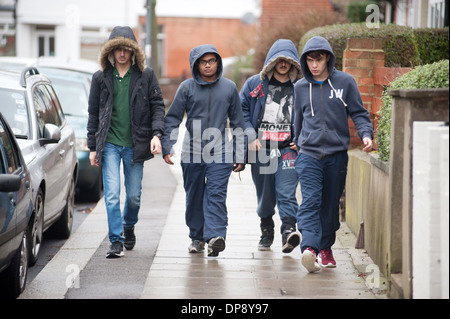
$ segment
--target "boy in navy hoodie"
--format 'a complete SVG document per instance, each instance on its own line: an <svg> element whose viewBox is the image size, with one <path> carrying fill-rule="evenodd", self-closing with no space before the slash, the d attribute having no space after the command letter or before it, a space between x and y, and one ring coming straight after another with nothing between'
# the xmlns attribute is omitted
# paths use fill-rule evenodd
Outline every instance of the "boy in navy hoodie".
<svg viewBox="0 0 450 319"><path fill-rule="evenodd" d="M302 264L310 272L320 271L321 267L334 268L336 264L331 249L336 237L336 232L339 228L339 201L345 186L348 158L347 152L350 140L350 135L348 123L348 115L353 121L364 146L363 150L369 153L372 149L373 128L368 111L364 108L360 94L356 83L352 76L335 68L335 56L328 41L322 37L317 36L310 39L306 44L300 59L301 68L304 78L296 83L294 89L294 110L295 114L294 127L294 141L297 147L298 154L295 164L301 186L302 196L302 201L297 214L298 229L302 232Z"/></svg>

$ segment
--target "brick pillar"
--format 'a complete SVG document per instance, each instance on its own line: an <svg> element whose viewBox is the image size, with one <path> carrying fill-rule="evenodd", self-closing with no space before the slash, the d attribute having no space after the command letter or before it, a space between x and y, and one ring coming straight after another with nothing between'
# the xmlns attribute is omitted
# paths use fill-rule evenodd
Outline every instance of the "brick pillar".
<svg viewBox="0 0 450 319"><path fill-rule="evenodd" d="M361 95L364 106L369 112L373 124L375 122L377 110L373 110L372 105L375 94L374 73L374 68L379 67L384 67L385 55L384 51L382 49L382 40L373 38L352 38L347 40L346 48L344 52L343 63L343 71L352 75L355 79ZM354 125L351 119L349 119L349 123L351 136L351 145L356 146L360 145L361 143Z"/></svg>

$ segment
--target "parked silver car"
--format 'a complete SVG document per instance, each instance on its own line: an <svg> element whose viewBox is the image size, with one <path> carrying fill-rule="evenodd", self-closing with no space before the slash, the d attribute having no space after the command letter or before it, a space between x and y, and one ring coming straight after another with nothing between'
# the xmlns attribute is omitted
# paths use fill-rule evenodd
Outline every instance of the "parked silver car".
<svg viewBox="0 0 450 319"><path fill-rule="evenodd" d="M20 73L0 70L0 110L6 118L14 133L18 142L27 166L31 174L34 205L34 210L31 222L32 226L29 240L30 264L34 264L38 257L44 231L48 230L60 238L68 238L71 232L73 219L75 186L78 172L78 162L75 150L75 137L73 128L68 125L55 92L48 78L40 74L35 67L27 67Z"/></svg>
<svg viewBox="0 0 450 319"><path fill-rule="evenodd" d="M54 57L26 58L18 57L0 57L0 69L21 70L28 66L34 66L44 75L50 79L60 101L66 119L70 126L74 128L76 140L76 149L79 166L78 178L76 184L77 194L81 195L80 199L96 202L102 197L103 193L102 173L100 168L95 166L90 166L89 151L87 145L88 99L91 81L93 73L99 69L98 64L90 60L76 59L67 60Z"/></svg>
<svg viewBox="0 0 450 319"><path fill-rule="evenodd" d="M30 173L26 166L19 147L12 131L0 111L0 298L16 298L25 288L28 269L28 252L27 248L29 231L30 220L33 210L31 183Z"/></svg>

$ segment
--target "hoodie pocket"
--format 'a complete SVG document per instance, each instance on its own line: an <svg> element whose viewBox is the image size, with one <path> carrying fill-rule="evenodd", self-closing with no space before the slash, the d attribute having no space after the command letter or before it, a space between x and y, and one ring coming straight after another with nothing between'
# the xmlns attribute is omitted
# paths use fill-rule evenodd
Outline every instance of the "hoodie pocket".
<svg viewBox="0 0 450 319"><path fill-rule="evenodd" d="M329 152L333 153L337 151L343 150L346 146L343 137L342 139L336 131L328 130L326 130L325 133L326 134L325 139L326 143L325 146L329 151Z"/></svg>
<svg viewBox="0 0 450 319"><path fill-rule="evenodd" d="M299 140L299 144L301 148L310 149L308 150L323 148L327 154L342 150L346 148L345 138L339 136L336 131L330 130L315 130L308 133L302 130Z"/></svg>
<svg viewBox="0 0 450 319"><path fill-rule="evenodd" d="M308 132L304 132L306 131L302 129L298 144L302 147L307 146L320 146L323 135L323 131L321 130L316 130Z"/></svg>

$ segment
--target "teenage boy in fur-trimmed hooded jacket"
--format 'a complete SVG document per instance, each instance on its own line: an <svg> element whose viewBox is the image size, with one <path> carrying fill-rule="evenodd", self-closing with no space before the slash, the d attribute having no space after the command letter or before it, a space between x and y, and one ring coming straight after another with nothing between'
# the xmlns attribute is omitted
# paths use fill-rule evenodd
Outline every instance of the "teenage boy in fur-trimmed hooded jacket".
<svg viewBox="0 0 450 319"><path fill-rule="evenodd" d="M274 240L274 222L272 217L275 213L275 206L277 206L282 223L281 227L282 241L282 251L289 254L301 241L300 234L296 229L296 213L298 209L296 194L298 179L294 166L296 155L295 145L292 141L292 128L293 86L300 74L299 57L295 46L291 40L280 39L273 44L268 53L262 71L247 80L240 93L240 97L246 125L246 131L248 138L248 161L251 165L252 177L256 190L258 204L257 213L260 218L260 224L262 235L258 246L258 250L269 250Z"/></svg>
<svg viewBox="0 0 450 319"><path fill-rule="evenodd" d="M295 163L295 167L298 174L302 193L302 202L298 212L298 228L302 234L302 263L309 272L319 271L323 267L334 268L336 264L331 249L336 237L336 231L339 227L339 201L345 185L348 159L347 151L350 140L348 117L352 119L357 129L364 146L363 150L369 153L372 149L373 129L368 112L364 107L357 85L352 76L335 68L335 56L328 41L322 37L317 36L310 39L305 45L300 61L304 78L296 83L294 88L295 94L294 111L295 115L294 130L294 141L297 146L298 156Z"/></svg>
<svg viewBox="0 0 450 319"><path fill-rule="evenodd" d="M140 207L141 185L143 174L143 163L161 151L160 138L164 131L164 115L165 109L161 91L156 77L152 69L145 67L145 54L138 44L131 28L126 26L117 26L112 31L108 40L101 50L99 58L101 69L93 75L89 99L87 134L91 165L102 167L104 194L108 220L109 238L111 245L106 257L113 258L123 256L123 245L128 250L133 249L135 242L134 226L137 222ZM125 180L126 199L122 217L120 205L120 168L122 160Z"/></svg>

